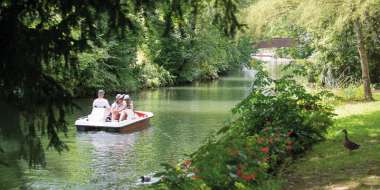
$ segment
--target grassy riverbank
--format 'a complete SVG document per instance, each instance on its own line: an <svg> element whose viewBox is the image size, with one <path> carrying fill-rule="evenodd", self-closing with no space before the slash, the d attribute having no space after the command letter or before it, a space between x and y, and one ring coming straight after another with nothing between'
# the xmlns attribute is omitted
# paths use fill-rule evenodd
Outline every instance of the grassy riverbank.
<svg viewBox="0 0 380 190"><path fill-rule="evenodd" d="M334 126L329 129L326 141L316 145L303 157L284 168L279 177L282 182L282 188L278 185L272 189L290 189L294 190L309 189L335 189L344 190L353 189L357 190L366 189L380 189L380 100L375 102L359 103L349 103L341 105L336 108L337 117ZM350 154L344 148L342 144L344 136L341 132L342 129L347 129L351 140L360 144L362 148Z"/></svg>

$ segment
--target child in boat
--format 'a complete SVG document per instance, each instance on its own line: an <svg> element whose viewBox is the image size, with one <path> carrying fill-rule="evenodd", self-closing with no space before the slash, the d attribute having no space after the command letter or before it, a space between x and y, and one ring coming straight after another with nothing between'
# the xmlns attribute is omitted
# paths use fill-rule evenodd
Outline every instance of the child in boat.
<svg viewBox="0 0 380 190"><path fill-rule="evenodd" d="M119 94L117 94L115 100L115 101L111 106L112 121L116 121L119 120L121 113L125 108L125 104L123 100L123 95Z"/></svg>
<svg viewBox="0 0 380 190"><path fill-rule="evenodd" d="M98 98L96 98L93 102L93 108L104 108L109 109L110 107L108 100L104 98L105 92L105 91L101 89L99 90L98 91Z"/></svg>
<svg viewBox="0 0 380 190"><path fill-rule="evenodd" d="M124 100L125 108L121 113L119 122L120 121L125 120L125 119L130 120L135 118L133 102L130 97L129 95L124 95Z"/></svg>

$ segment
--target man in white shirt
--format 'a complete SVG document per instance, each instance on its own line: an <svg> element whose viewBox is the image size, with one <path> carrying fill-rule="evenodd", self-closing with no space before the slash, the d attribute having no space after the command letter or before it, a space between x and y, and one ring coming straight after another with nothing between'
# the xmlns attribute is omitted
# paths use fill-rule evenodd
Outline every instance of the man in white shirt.
<svg viewBox="0 0 380 190"><path fill-rule="evenodd" d="M109 109L110 107L108 100L104 98L104 94L105 94L104 90L99 90L98 93L98 98L93 101L93 108L104 108Z"/></svg>

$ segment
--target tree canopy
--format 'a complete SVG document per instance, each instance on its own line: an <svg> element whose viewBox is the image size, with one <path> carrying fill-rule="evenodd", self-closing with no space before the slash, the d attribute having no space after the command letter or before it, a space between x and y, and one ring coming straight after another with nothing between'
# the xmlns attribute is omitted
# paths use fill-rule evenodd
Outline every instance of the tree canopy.
<svg viewBox="0 0 380 190"><path fill-rule="evenodd" d="M336 85L342 83L338 80L347 80L347 78L352 78L348 81L362 80L367 101L372 99L370 88L370 79L375 82L379 82L376 69L370 68L377 68L379 64L377 60L378 34L377 26L379 22L379 5L380 1L374 0L357 0L351 1L329 0L320 1L298 0L272 0L270 1L259 1L246 10L246 14L250 16L245 17L250 29L251 33L262 38L268 38L276 36L289 36L298 39L299 45L295 50L291 51L294 58L311 58L315 59L317 63L321 65L321 80L323 84Z"/></svg>
<svg viewBox="0 0 380 190"><path fill-rule="evenodd" d="M15 135L24 148L19 150L32 163L43 163L43 149L39 138L40 134L48 134L49 146L61 151L67 148L61 141L58 134L59 131L67 132L67 125L64 118L67 111L77 106L71 101L73 97L92 94L95 89L102 88L112 91L128 91L138 88L164 85L216 77L238 63L246 61L250 51L239 52L250 45L248 38L233 38L242 25L237 18L239 2L235 0L209 0L205 1L195 0L186 1L176 0L161 0L157 1L147 0L130 0L104 1L100 0L82 1L54 1L39 0L31 1L5 0L0 3L0 42L2 49L0 53L0 96L6 109L12 110L13 116L21 114L0 130L0 136Z"/></svg>

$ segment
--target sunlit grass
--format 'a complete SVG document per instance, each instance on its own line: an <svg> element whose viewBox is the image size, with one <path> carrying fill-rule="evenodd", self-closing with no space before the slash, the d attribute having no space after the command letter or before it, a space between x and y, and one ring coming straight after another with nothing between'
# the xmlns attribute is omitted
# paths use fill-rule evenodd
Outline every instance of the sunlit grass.
<svg viewBox="0 0 380 190"><path fill-rule="evenodd" d="M307 90L309 92L313 94L320 93L318 92L327 91L334 95L330 97L324 97L322 101L323 103L336 106L346 105L350 106L351 104L358 103L363 103L364 97L364 95L363 86L359 86L351 85L347 87L343 88L326 88L314 85L308 84L304 84L304 86ZM378 101L380 100L380 91L378 90L374 90L372 91L373 95L373 98Z"/></svg>
<svg viewBox="0 0 380 190"><path fill-rule="evenodd" d="M380 111L380 101L376 101L372 102L354 102L346 104L341 105L336 108L335 113L337 114L337 118L340 118L355 115L362 114L366 114L371 113L376 111Z"/></svg>
<svg viewBox="0 0 380 190"><path fill-rule="evenodd" d="M339 106L336 110L337 116L334 126L329 129L326 141L314 146L312 150L293 164L281 174L280 178L288 180L283 186L284 189L334 189L338 190L351 189L380 189L380 101L372 102L351 103ZM362 148L350 154L343 146L343 136L342 129L347 129L351 140L360 144ZM379 95L375 95L377 100Z"/></svg>

